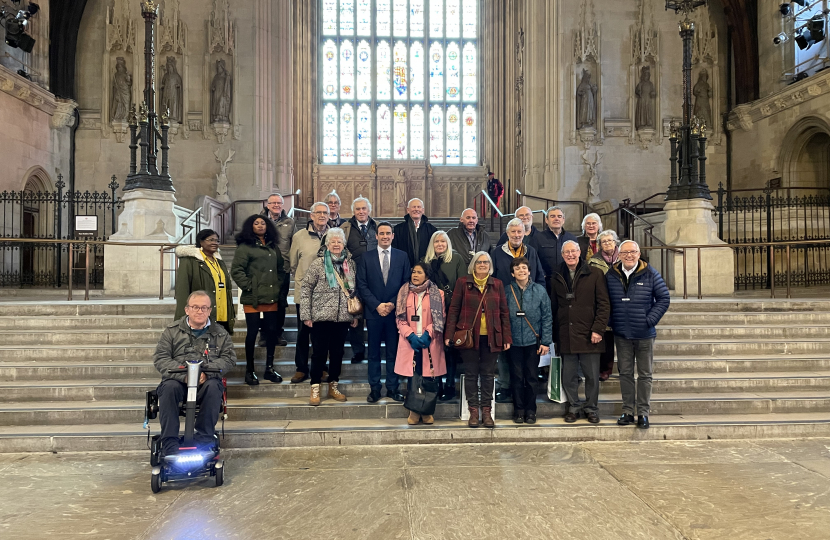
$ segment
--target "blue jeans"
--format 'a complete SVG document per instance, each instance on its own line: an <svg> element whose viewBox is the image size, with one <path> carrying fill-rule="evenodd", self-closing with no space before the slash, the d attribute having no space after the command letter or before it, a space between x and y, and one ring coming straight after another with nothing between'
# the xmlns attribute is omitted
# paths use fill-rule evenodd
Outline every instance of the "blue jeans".
<svg viewBox="0 0 830 540"><path fill-rule="evenodd" d="M394 368L397 352L398 338L399 336L394 312L389 315L379 318L366 319L368 331L368 378L371 389L380 392L382 387L381 378L381 340L386 343L386 379L387 395L391 395L397 392L399 384L398 377L394 372Z"/></svg>

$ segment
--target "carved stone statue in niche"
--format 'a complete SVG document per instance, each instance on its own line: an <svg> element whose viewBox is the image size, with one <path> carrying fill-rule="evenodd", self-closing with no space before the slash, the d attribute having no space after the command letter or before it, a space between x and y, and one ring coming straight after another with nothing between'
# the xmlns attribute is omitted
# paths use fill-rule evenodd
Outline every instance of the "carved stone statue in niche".
<svg viewBox="0 0 830 540"><path fill-rule="evenodd" d="M219 154L219 149L214 152L216 160L220 165L220 173L216 175L217 182L216 189L216 199L222 202L231 203L228 193L228 180L227 173L228 163L231 162L236 152L229 149L228 158L223 160Z"/></svg>
<svg viewBox="0 0 830 540"><path fill-rule="evenodd" d="M583 69L581 81L577 88L576 95L577 129L588 128L595 128L597 115L597 85L591 83L591 72L587 69Z"/></svg>
<svg viewBox="0 0 830 540"><path fill-rule="evenodd" d="M712 127L712 112L711 107L712 89L708 81L709 77L707 69L700 69L698 80L693 89L693 93L695 100L692 114L702 120L710 130Z"/></svg>
<svg viewBox="0 0 830 540"><path fill-rule="evenodd" d="M160 111L170 110L169 116L170 120L182 124L183 85L181 76L178 74L176 66L176 58L168 55L166 63L166 69L162 81L160 89L161 94L160 103Z"/></svg>
<svg viewBox="0 0 830 540"><path fill-rule="evenodd" d="M636 129L654 129L656 125L655 116L655 100L657 96L656 88L650 79L650 66L644 66L641 70L640 81L636 87L635 92L637 99L635 117L635 125Z"/></svg>
<svg viewBox="0 0 830 540"><path fill-rule="evenodd" d="M399 169L395 177L395 206L397 210L405 213L408 201L407 198L406 171L403 169Z"/></svg>
<svg viewBox="0 0 830 540"><path fill-rule="evenodd" d="M132 77L127 70L125 59L124 57L117 57L115 71L112 82L112 98L110 110L111 121L118 122L126 122L131 104L131 99Z"/></svg>
<svg viewBox="0 0 830 540"><path fill-rule="evenodd" d="M225 66L225 62L222 58L216 61L216 73L211 84L211 108L210 110L211 122L216 123L229 123L232 97L231 82L231 77Z"/></svg>

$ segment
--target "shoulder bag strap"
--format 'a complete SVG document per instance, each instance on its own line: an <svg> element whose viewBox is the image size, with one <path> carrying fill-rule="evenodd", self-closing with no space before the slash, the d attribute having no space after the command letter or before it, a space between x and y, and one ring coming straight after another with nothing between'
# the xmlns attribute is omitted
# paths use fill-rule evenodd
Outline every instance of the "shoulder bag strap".
<svg viewBox="0 0 830 540"><path fill-rule="evenodd" d="M351 298L340 277L339 274L336 269L334 269L334 273L340 287L344 294L347 298Z"/></svg>
<svg viewBox="0 0 830 540"><path fill-rule="evenodd" d="M473 320L470 325L470 329L473 329L475 325L476 317L480 312L484 300L489 287L486 284L483 292L481 300L474 315ZM475 284L473 284L473 287L475 287Z"/></svg>
<svg viewBox="0 0 830 540"><path fill-rule="evenodd" d="M525 315L524 319L530 328L536 338L539 339L540 336L538 335L526 316ZM515 294L515 291L513 287L513 284L511 282L510 289L515 301L516 301L518 307L521 309L521 306Z"/></svg>

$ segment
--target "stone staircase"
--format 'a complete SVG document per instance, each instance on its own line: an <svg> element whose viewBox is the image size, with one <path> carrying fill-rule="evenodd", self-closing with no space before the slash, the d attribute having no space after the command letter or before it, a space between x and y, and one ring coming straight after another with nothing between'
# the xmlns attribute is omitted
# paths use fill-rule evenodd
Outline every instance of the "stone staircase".
<svg viewBox="0 0 830 540"><path fill-rule="evenodd" d="M564 406L540 396L538 406L539 422L534 426L512 424L510 404L496 406L497 430L469 429L458 418L459 402L438 403L435 426L407 426L403 406L384 397L379 404L367 404L366 364L344 363L340 386L349 399L345 404L327 400L318 408L307 405L309 384L265 383L253 388L243 384L245 328L239 328L234 338L239 363L229 376L229 418L226 424L225 446L236 447L473 442L682 439L830 436L830 301L746 300L675 300L658 330L651 430L617 427L614 420L622 412L617 376L602 384L600 399L601 425L563 423ZM171 320L173 301L96 299L88 302L7 301L0 304L0 435L0 451L72 451L144 449L147 432L142 429L144 392L157 385L159 377L150 359L162 327ZM287 380L293 372L293 342L296 337L296 316L287 317L289 346L277 348L277 368ZM264 349L256 349L258 371L264 369Z"/></svg>

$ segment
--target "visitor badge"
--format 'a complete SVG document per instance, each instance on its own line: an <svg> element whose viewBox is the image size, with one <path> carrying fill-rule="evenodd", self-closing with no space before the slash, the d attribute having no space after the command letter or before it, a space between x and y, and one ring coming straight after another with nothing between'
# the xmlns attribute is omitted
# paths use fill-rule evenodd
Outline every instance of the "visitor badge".
<svg viewBox="0 0 830 540"><path fill-rule="evenodd" d="M517 311L516 314L517 317L525 317L526 315L527 314L523 311Z"/></svg>
<svg viewBox="0 0 830 540"><path fill-rule="evenodd" d="M420 320L420 316L418 315L415 315L411 316L411 321L414 322L419 322Z"/></svg>
<svg viewBox="0 0 830 540"><path fill-rule="evenodd" d="M219 290L220 289L224 289L225 287L225 286L224 282L220 282L218 285Z"/></svg>
<svg viewBox="0 0 830 540"><path fill-rule="evenodd" d="M571 300L575 298L574 293L566 293L566 299Z"/></svg>
<svg viewBox="0 0 830 540"><path fill-rule="evenodd" d="M630 298L621 298L621 301L625 302L630 301Z"/></svg>

